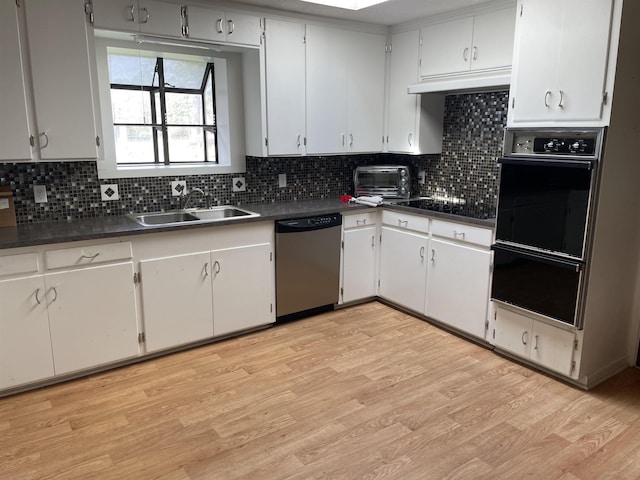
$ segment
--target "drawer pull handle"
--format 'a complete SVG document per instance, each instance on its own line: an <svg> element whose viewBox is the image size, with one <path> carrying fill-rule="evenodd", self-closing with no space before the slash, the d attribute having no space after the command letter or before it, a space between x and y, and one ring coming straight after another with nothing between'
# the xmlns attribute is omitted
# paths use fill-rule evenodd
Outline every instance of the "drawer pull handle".
<svg viewBox="0 0 640 480"><path fill-rule="evenodd" d="M535 341L534 346L534 350L537 350L538 348L538 335L535 335L534 338Z"/></svg>
<svg viewBox="0 0 640 480"><path fill-rule="evenodd" d="M39 294L40 290L38 287L35 292L35 297L36 301L40 306L41 302L39 298Z"/></svg>
<svg viewBox="0 0 640 480"><path fill-rule="evenodd" d="M373 248L375 248L375 237L376 236L372 235L371 246Z"/></svg>
<svg viewBox="0 0 640 480"><path fill-rule="evenodd" d="M404 220L398 219L398 223L400 227L401 226L407 227L408 223L408 220Z"/></svg>
<svg viewBox="0 0 640 480"><path fill-rule="evenodd" d="M563 90L559 90L560 98L558 105L559 108L564 108L563 99L564 101L564 94Z"/></svg>
<svg viewBox="0 0 640 480"><path fill-rule="evenodd" d="M204 265L204 278L206 278L209 276L208 267L208 263L210 262L206 262Z"/></svg>
<svg viewBox="0 0 640 480"><path fill-rule="evenodd" d="M523 345L527 345L527 341L528 333L527 331L524 331L522 334L521 340Z"/></svg>
<svg viewBox="0 0 640 480"><path fill-rule="evenodd" d="M88 255L81 255L81 259L93 260L97 258L100 254L99 252L95 254L90 256Z"/></svg>
<svg viewBox="0 0 640 480"><path fill-rule="evenodd" d="M55 287L53 287L49 290L53 291L54 295L54 297L52 301L52 303L56 302L58 297L57 290Z"/></svg>
<svg viewBox="0 0 640 480"><path fill-rule="evenodd" d="M230 35L234 33L235 26L233 20L228 20L229 29L228 30L228 34Z"/></svg>
<svg viewBox="0 0 640 480"><path fill-rule="evenodd" d="M453 232L455 238L459 237L463 239L465 238L465 232L459 232L455 230Z"/></svg>
<svg viewBox="0 0 640 480"><path fill-rule="evenodd" d="M435 249L432 249L431 262L435 262Z"/></svg>
<svg viewBox="0 0 640 480"><path fill-rule="evenodd" d="M549 90L548 89L545 93L544 100L544 106L547 108L551 107L550 106L548 102L548 99L552 92Z"/></svg>
<svg viewBox="0 0 640 480"><path fill-rule="evenodd" d="M357 226L358 225L366 225L366 221L368 220L364 219L361 219L363 220L356 219Z"/></svg>
<svg viewBox="0 0 640 480"><path fill-rule="evenodd" d="M224 33L224 31L222 25L223 19L221 18L219 18L216 23L217 31L220 34Z"/></svg>
<svg viewBox="0 0 640 480"><path fill-rule="evenodd" d="M420 256L422 261L424 261L425 255L425 247L423 246L421 247L420 248Z"/></svg>
<svg viewBox="0 0 640 480"><path fill-rule="evenodd" d="M221 269L221 265L217 259L214 263L215 273L216 275L220 273Z"/></svg>
<svg viewBox="0 0 640 480"><path fill-rule="evenodd" d="M135 14L134 16L135 5L131 5L130 10L130 21L135 22Z"/></svg>

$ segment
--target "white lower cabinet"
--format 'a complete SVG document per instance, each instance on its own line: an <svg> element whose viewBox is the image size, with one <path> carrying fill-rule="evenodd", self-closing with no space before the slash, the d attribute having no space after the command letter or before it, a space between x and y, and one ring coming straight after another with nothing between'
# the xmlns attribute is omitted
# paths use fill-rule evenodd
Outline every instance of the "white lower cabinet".
<svg viewBox="0 0 640 480"><path fill-rule="evenodd" d="M44 281L42 275L36 275L27 277L0 281L0 358L0 389L8 388L51 377L54 373L47 308L44 296Z"/></svg>
<svg viewBox="0 0 640 480"><path fill-rule="evenodd" d="M213 336L213 325L210 252L195 253L140 261L141 291L145 329L146 349L148 353L192 342Z"/></svg>
<svg viewBox="0 0 640 480"><path fill-rule="evenodd" d="M426 315L472 335L484 339L486 331L487 312L489 300L489 291L491 256L491 251L468 245L460 244L436 238L431 238L429 248L429 260L426 311Z"/></svg>
<svg viewBox="0 0 640 480"><path fill-rule="evenodd" d="M427 266L426 253L428 245L428 236L422 233L388 226L382 224L381 231L380 256L380 276L379 295L392 302L418 312L424 312L426 293L426 274Z"/></svg>
<svg viewBox="0 0 640 480"><path fill-rule="evenodd" d="M275 320L273 308L274 286L271 256L272 244L260 244L222 249L211 252L212 268L213 310L213 334L217 336L251 328L270 323Z"/></svg>
<svg viewBox="0 0 640 480"><path fill-rule="evenodd" d="M346 303L376 296L378 238L377 215L376 211L351 215L345 215L343 221L341 286L339 304Z"/></svg>
<svg viewBox="0 0 640 480"><path fill-rule="evenodd" d="M495 327L495 345L500 349L533 362L548 369L562 374L570 377L574 369L574 353L576 349L576 331L562 329L504 308L496 308Z"/></svg>

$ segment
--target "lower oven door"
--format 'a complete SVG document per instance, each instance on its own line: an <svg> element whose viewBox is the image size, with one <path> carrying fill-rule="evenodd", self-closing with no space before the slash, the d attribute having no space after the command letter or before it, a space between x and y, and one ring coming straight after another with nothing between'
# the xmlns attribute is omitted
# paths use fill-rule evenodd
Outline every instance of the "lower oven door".
<svg viewBox="0 0 640 480"><path fill-rule="evenodd" d="M491 299L519 307L580 328L578 314L580 293L584 264L580 261L530 251L515 247L498 244L491 246L494 253Z"/></svg>

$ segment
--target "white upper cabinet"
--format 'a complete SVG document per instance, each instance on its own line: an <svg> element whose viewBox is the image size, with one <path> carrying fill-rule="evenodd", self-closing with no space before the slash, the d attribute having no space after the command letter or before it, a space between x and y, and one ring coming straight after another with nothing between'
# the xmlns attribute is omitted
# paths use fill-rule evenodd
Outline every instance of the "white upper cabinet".
<svg viewBox="0 0 640 480"><path fill-rule="evenodd" d="M420 77L428 77L466 73L472 71L498 69L508 69L511 65L514 38L515 20L515 8L511 6L504 9L426 26L420 30L421 38Z"/></svg>
<svg viewBox="0 0 640 480"><path fill-rule="evenodd" d="M408 93L407 86L418 82L419 32L418 29L392 34L389 68L387 119L386 150L390 152L421 154L441 153L444 110L444 96L439 94L417 95Z"/></svg>
<svg viewBox="0 0 640 480"><path fill-rule="evenodd" d="M233 43L249 45L259 45L262 32L260 18L256 16L236 13L232 13L210 8L186 5L186 24L188 28L186 31L188 37L194 39Z"/></svg>
<svg viewBox="0 0 640 480"><path fill-rule="evenodd" d="M265 19L265 59L266 81L267 137L267 149L269 155L299 155L305 152L305 138L306 134L305 117L305 24L267 19Z"/></svg>
<svg viewBox="0 0 640 480"><path fill-rule="evenodd" d="M610 45L613 5L613 0L539 0L533 1L521 0L518 12L517 31L509 115L509 125L535 124L541 122L588 122L595 125L602 124L607 93L606 89L607 67Z"/></svg>
<svg viewBox="0 0 640 480"><path fill-rule="evenodd" d="M92 0L93 25L98 28L155 34L165 36L179 37L183 36L181 8L179 4L164 2L157 0Z"/></svg>
<svg viewBox="0 0 640 480"><path fill-rule="evenodd" d="M349 152L382 151L384 89L385 35L349 31L318 25L307 25L306 44L306 96L307 154L333 154Z"/></svg>
<svg viewBox="0 0 640 480"><path fill-rule="evenodd" d="M46 0L30 0L25 6L27 28L37 131L37 147L41 159L91 159L97 157L97 139L93 97L86 17L83 4L74 0L61 0L54 2Z"/></svg>
<svg viewBox="0 0 640 480"><path fill-rule="evenodd" d="M5 1L0 3L0 65L2 65L2 73L0 77L0 112L4 112L0 117L0 160L31 160L30 132L25 85L25 77L22 60L22 45L20 35L18 6L13 2Z"/></svg>

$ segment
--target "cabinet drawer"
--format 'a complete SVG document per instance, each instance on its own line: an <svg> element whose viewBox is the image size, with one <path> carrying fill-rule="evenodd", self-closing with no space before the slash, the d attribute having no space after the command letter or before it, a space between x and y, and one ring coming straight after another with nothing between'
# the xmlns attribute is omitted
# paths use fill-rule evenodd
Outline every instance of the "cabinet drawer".
<svg viewBox="0 0 640 480"><path fill-rule="evenodd" d="M429 233L429 218L420 216L411 215L396 211L383 210L382 215L382 222L383 224L399 228L425 233Z"/></svg>
<svg viewBox="0 0 640 480"><path fill-rule="evenodd" d="M491 245L493 235L490 229L433 219L431 227L431 231L433 235L454 240L462 241L488 247Z"/></svg>
<svg viewBox="0 0 640 480"><path fill-rule="evenodd" d="M27 253L24 254L0 256L0 276L5 276L21 274L26 274L38 272L39 268L38 253Z"/></svg>
<svg viewBox="0 0 640 480"><path fill-rule="evenodd" d="M120 243L94 245L90 245L50 251L45 252L47 269L53 269L101 263L130 259L132 256L131 242L122 242Z"/></svg>
<svg viewBox="0 0 640 480"><path fill-rule="evenodd" d="M376 226L377 216L377 212L366 212L355 214L343 215L343 228L346 229L359 227L372 226Z"/></svg>

